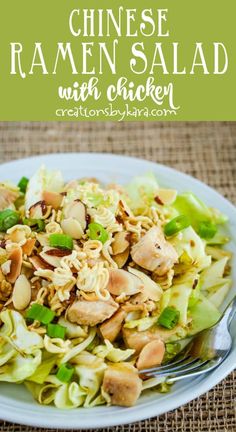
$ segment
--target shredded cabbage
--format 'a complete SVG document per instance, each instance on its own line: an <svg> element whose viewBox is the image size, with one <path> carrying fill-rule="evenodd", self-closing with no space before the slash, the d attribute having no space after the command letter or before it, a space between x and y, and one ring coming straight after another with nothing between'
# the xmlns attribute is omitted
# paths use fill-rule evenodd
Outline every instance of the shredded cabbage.
<svg viewBox="0 0 236 432"><path fill-rule="evenodd" d="M43 191L60 192L63 188L64 182L63 177L61 171L57 170L46 170L45 166L41 166L39 170L31 177L28 184L26 193L25 198L25 205L26 211L37 202L42 200L42 195Z"/></svg>

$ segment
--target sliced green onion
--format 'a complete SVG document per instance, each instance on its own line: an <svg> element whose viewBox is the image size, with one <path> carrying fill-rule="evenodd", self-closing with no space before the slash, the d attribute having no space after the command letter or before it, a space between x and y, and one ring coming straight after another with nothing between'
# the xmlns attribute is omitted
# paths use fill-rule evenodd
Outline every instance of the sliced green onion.
<svg viewBox="0 0 236 432"><path fill-rule="evenodd" d="M35 231L42 232L44 230L45 226L45 222L43 220L39 219L23 218L23 224L28 226L32 228L35 228Z"/></svg>
<svg viewBox="0 0 236 432"><path fill-rule="evenodd" d="M158 319L158 324L168 329L171 329L175 327L179 320L180 314L180 312L173 307L166 307L162 312L159 318Z"/></svg>
<svg viewBox="0 0 236 432"><path fill-rule="evenodd" d="M215 224L214 224L209 221L204 221L206 222L202 222L199 224L198 233L200 237L206 239L210 239L214 237L217 232L217 228Z"/></svg>
<svg viewBox="0 0 236 432"><path fill-rule="evenodd" d="M70 381L74 373L74 367L73 367L69 364L62 364L59 368L57 372L56 377L61 381L66 383Z"/></svg>
<svg viewBox="0 0 236 432"><path fill-rule="evenodd" d="M29 180L29 179L23 176L20 180L18 184L18 186L21 192L24 193L26 192L27 187Z"/></svg>
<svg viewBox="0 0 236 432"><path fill-rule="evenodd" d="M49 243L51 247L66 249L72 250L73 248L73 240L70 236L63 234L54 233L49 236Z"/></svg>
<svg viewBox="0 0 236 432"><path fill-rule="evenodd" d="M108 239L108 234L104 227L101 224L97 223L90 223L88 226L89 232L88 234L90 239L93 240L98 240L102 242L104 244Z"/></svg>
<svg viewBox="0 0 236 432"><path fill-rule="evenodd" d="M188 217L184 215L180 215L173 219L165 225L164 230L165 235L167 236L171 236L190 226L190 221Z"/></svg>
<svg viewBox="0 0 236 432"><path fill-rule="evenodd" d="M10 228L15 225L19 222L19 216L17 212L10 209L6 209L2 211L0 211L0 231L5 232Z"/></svg>
<svg viewBox="0 0 236 432"><path fill-rule="evenodd" d="M40 304L34 303L26 313L26 318L39 321L40 322L43 324L47 325L48 324L53 320L55 316L55 312L54 312L50 309Z"/></svg>
<svg viewBox="0 0 236 432"><path fill-rule="evenodd" d="M47 327L47 335L52 338L59 338L64 339L65 337L66 329L67 328L58 324L55 324L49 323Z"/></svg>

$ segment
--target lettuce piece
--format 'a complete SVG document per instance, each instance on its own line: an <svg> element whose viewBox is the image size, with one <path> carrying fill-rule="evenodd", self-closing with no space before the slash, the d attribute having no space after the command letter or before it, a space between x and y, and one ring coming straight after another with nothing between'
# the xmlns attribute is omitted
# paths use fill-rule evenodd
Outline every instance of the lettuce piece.
<svg viewBox="0 0 236 432"><path fill-rule="evenodd" d="M148 329L154 325L157 321L157 317L144 317L146 318L135 319L127 321L126 322L124 325L124 328L133 329L133 328L137 328L138 331L144 331Z"/></svg>
<svg viewBox="0 0 236 432"><path fill-rule="evenodd" d="M227 217L219 212L218 210L207 207L205 203L204 203L194 194L190 192L187 192L177 196L176 200L173 206L179 213L188 216L194 229L198 230L199 223L204 221L208 221L217 224L222 224L227 221Z"/></svg>
<svg viewBox="0 0 236 432"><path fill-rule="evenodd" d="M5 310L0 314L0 318L4 325L2 327L0 331L0 336L12 346L16 350L21 353L25 354L29 354L33 353L37 349L43 347L43 341L42 337L38 334L34 332L28 330L24 319L20 313L13 310Z"/></svg>
<svg viewBox="0 0 236 432"><path fill-rule="evenodd" d="M43 342L41 336L28 330L24 319L20 313L12 310L6 310L0 313L0 318L3 323L3 325L0 331L1 342L0 347L0 381L15 382L20 382L33 374L41 363Z"/></svg>
<svg viewBox="0 0 236 432"><path fill-rule="evenodd" d="M162 301L161 302L161 311L168 306L174 307L180 312L179 325L186 326L188 321L188 313L187 315L189 300L192 293L195 282L198 277L195 273L190 273L185 275L181 278L179 278L178 283L176 283L170 288L164 292Z"/></svg>
<svg viewBox="0 0 236 432"><path fill-rule="evenodd" d="M96 336L96 329L92 327L88 336L84 341L79 344L75 346L71 349L62 357L61 362L61 363L65 363L69 361L75 357L87 348Z"/></svg>
<svg viewBox="0 0 236 432"><path fill-rule="evenodd" d="M211 257L206 254L206 245L205 241L200 238L191 226L182 231L179 235L173 237L168 241L173 245L177 252L179 257L184 257L182 256L188 257L189 262L186 264L190 265L192 260L192 267L196 267L198 271L202 270L207 267L211 264ZM187 260L187 258L184 259Z"/></svg>
<svg viewBox="0 0 236 432"><path fill-rule="evenodd" d="M228 257L227 256L215 262L209 267L204 270L201 274L200 280L201 286L202 291L208 290L212 287L221 283L222 283L222 280L225 269L226 266L228 261Z"/></svg>
<svg viewBox="0 0 236 432"><path fill-rule="evenodd" d="M75 382L73 382L69 384L64 384L59 387L56 391L55 393L54 402L56 407L62 409L70 409L78 407L82 405L83 405L85 399L86 393L85 391L81 389L79 385Z"/></svg>
<svg viewBox="0 0 236 432"><path fill-rule="evenodd" d="M86 397L84 403L84 407L89 407L95 405L93 403L100 392L104 374L104 372L107 366L103 361L98 365L83 365L75 366L75 371L79 378L79 384L81 389L85 391ZM103 403L102 402L102 398L99 398L99 404Z"/></svg>
<svg viewBox="0 0 236 432"><path fill-rule="evenodd" d="M39 384L43 384L50 373L55 364L56 364L57 358L54 354L53 356L46 356L46 358L43 358L42 362L38 367L34 373L29 377L26 379L28 380L35 383Z"/></svg>
<svg viewBox="0 0 236 432"><path fill-rule="evenodd" d="M221 306L225 299L228 293L232 282L228 279L223 279L223 282L219 285L215 287L213 287L207 297L210 302L217 308Z"/></svg>
<svg viewBox="0 0 236 432"><path fill-rule="evenodd" d="M37 202L42 200L42 195L43 191L59 192L63 189L64 183L62 174L59 170L55 170L51 171L46 169L45 166L41 166L39 170L30 178L27 188L25 198L25 206L26 210L30 210L28 209Z"/></svg>
<svg viewBox="0 0 236 432"><path fill-rule="evenodd" d="M189 309L189 317L191 318L191 322L189 328L189 334L192 335L210 327L217 323L221 316L221 314L212 302L208 300L205 296L201 294L198 302L194 306Z"/></svg>
<svg viewBox="0 0 236 432"><path fill-rule="evenodd" d="M3 366L0 367L0 381L11 382L21 382L26 379L33 374L34 374L37 368L41 362L42 354L41 350L37 349L30 355L26 355L24 356L20 354L16 354L11 360L6 362Z"/></svg>
<svg viewBox="0 0 236 432"><path fill-rule="evenodd" d="M130 356L134 354L135 350L131 349L127 349L123 350L114 347L110 341L106 340L105 341L105 345L100 345L96 347L93 351L93 354L101 358L105 359L105 358L110 361L115 363L127 360Z"/></svg>
<svg viewBox="0 0 236 432"><path fill-rule="evenodd" d="M154 199L158 192L159 187L156 178L153 173L150 172L143 175L137 176L133 178L129 184L125 188L128 194L131 210L135 210L144 208L147 204L150 205Z"/></svg>
<svg viewBox="0 0 236 432"><path fill-rule="evenodd" d="M80 326L76 324L70 322L63 317L60 317L59 321L58 322L61 326L66 327L66 334L68 338L81 338L79 337L85 338L87 335L86 331Z"/></svg>

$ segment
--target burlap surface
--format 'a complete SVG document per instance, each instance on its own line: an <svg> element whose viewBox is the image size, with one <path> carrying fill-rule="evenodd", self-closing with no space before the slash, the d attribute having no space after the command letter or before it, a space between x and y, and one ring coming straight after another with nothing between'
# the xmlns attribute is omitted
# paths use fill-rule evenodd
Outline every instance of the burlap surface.
<svg viewBox="0 0 236 432"><path fill-rule="evenodd" d="M7 123L0 123L0 162L44 153L59 152L108 152L129 155L147 159L168 165L192 175L212 186L234 203L236 203L236 122L232 123L198 123L157 123L151 122L129 123L49 123ZM230 376L205 395L174 411L156 418L120 427L106 429L106 431L137 432L236 432L236 373L232 373ZM38 429L1 422L0 430L6 432L19 432L40 431Z"/></svg>

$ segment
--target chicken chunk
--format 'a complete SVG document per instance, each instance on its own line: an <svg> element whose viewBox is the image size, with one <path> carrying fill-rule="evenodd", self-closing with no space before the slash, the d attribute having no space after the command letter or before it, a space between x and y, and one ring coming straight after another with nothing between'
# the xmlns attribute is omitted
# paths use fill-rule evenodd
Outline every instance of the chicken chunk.
<svg viewBox="0 0 236 432"><path fill-rule="evenodd" d="M178 256L176 251L172 245L166 240L162 231L160 227L156 226L150 229L131 249L131 254L133 261L141 267L145 269L150 271L154 271L161 276L165 274L172 268L174 264L178 262Z"/></svg>
<svg viewBox="0 0 236 432"><path fill-rule="evenodd" d="M104 339L108 339L112 343L117 337L121 330L122 324L126 316L126 314L124 310L121 309L115 313L112 317L103 323L100 327L100 331Z"/></svg>
<svg viewBox="0 0 236 432"><path fill-rule="evenodd" d="M141 291L142 291L143 285L142 281L136 276L124 270L120 269L111 269L109 272L109 280L107 288L110 293L118 296L122 294L131 295L133 295Z"/></svg>
<svg viewBox="0 0 236 432"><path fill-rule="evenodd" d="M158 341L158 339L150 342L143 347L139 355L136 365L139 370L152 367L157 366L161 364L163 360L165 352L165 346L164 342L160 339Z"/></svg>
<svg viewBox="0 0 236 432"><path fill-rule="evenodd" d="M177 325L173 330L169 330L156 326L154 328L143 331L138 331L134 329L123 328L122 333L125 344L128 348L135 349L136 353L139 353L145 345L154 340L160 340L167 341L170 337L175 335L179 331L179 327Z"/></svg>
<svg viewBox="0 0 236 432"><path fill-rule="evenodd" d="M142 387L142 380L139 378L137 370L131 365L127 363L120 363L116 365L109 366L105 371L102 388L104 392L108 394L111 400L112 405L126 406L127 407L132 406L135 404L141 393Z"/></svg>
<svg viewBox="0 0 236 432"><path fill-rule="evenodd" d="M73 323L77 323L79 325L87 325L94 326L104 321L109 318L115 313L119 306L112 298L107 301L100 301L102 300L95 301L79 300L74 303L68 308L67 315L68 320Z"/></svg>

